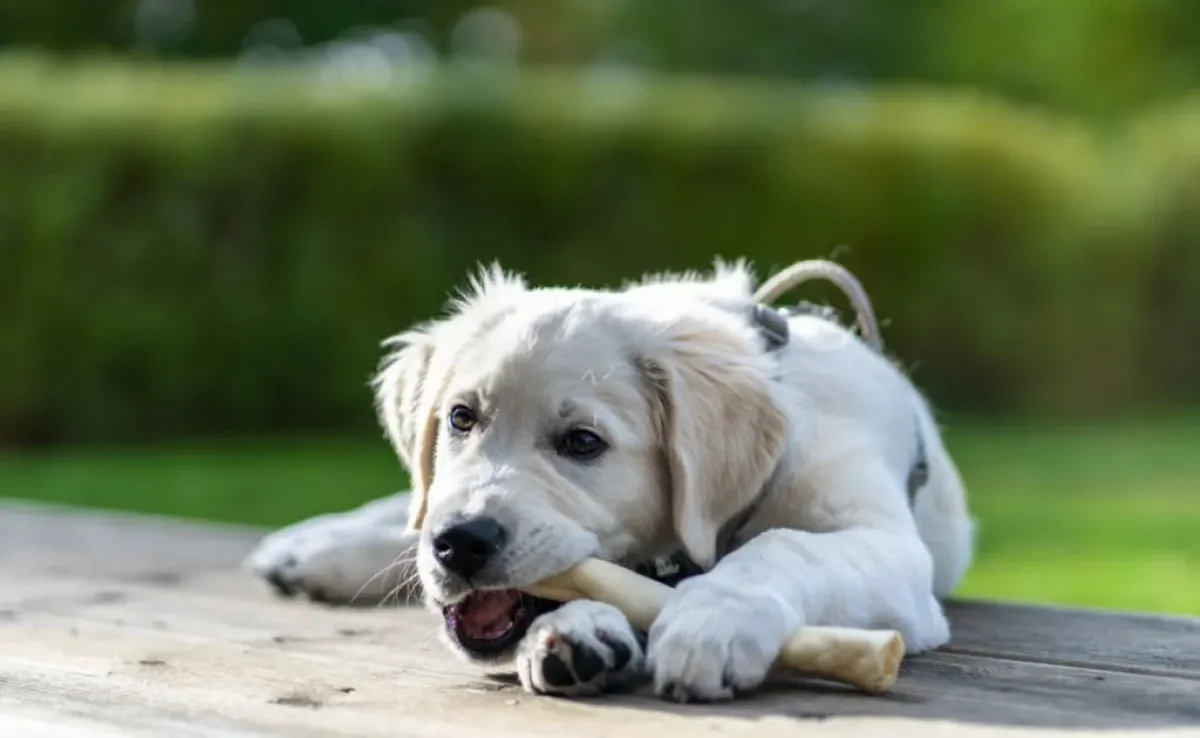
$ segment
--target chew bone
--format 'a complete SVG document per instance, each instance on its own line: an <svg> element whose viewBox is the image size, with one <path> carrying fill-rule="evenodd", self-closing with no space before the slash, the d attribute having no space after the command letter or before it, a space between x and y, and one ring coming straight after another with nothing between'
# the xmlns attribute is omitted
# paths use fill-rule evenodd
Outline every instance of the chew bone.
<svg viewBox="0 0 1200 738"><path fill-rule="evenodd" d="M888 690L896 679L905 648L902 636L896 631L813 626L800 628L792 634L777 657L776 665L848 684L868 693L878 693ZM634 627L646 632L664 606L671 592L671 587L612 563L598 559L586 559L566 571L525 589L533 595L562 602L578 599L590 599L611 604L623 613Z"/></svg>

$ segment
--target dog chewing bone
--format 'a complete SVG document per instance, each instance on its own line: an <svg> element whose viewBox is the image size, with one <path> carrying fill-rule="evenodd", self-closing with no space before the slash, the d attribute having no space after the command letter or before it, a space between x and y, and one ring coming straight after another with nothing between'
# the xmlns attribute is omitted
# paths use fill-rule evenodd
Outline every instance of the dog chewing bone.
<svg viewBox="0 0 1200 738"><path fill-rule="evenodd" d="M898 632L887 630L865 630L835 627L801 627L790 637L775 661L777 665L848 684L868 693L879 693L888 690L896 679L905 648L904 640ZM622 612L634 627L647 632L666 602L673 588L612 563L594 558L584 560L569 569L524 589L532 595L562 602L578 599L589 599L610 604Z"/></svg>

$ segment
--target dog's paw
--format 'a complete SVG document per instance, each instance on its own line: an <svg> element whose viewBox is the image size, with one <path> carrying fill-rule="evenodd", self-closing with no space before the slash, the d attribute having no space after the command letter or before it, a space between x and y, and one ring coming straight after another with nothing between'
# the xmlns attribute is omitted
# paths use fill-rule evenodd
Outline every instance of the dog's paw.
<svg viewBox="0 0 1200 738"><path fill-rule="evenodd" d="M647 662L653 677L655 693L662 698L682 702L707 702L734 698L737 693L755 688L762 683L788 636L798 624L798 617L774 598L760 595L741 587L707 581L703 577L680 584L648 633Z"/></svg>
<svg viewBox="0 0 1200 738"><path fill-rule="evenodd" d="M256 576L269 584L277 594L287 597L303 595L314 601L332 604L377 604L387 599L398 598L401 603L412 598L415 567L410 552L416 536L404 533L403 528L381 520L365 516L358 510L345 513L322 515L272 533L264 538L247 559L246 566Z"/></svg>
<svg viewBox="0 0 1200 738"><path fill-rule="evenodd" d="M532 693L571 696L591 695L632 687L646 675L643 643L638 633L615 607L595 601L576 600L536 619L519 647L516 659L518 674L523 687Z"/></svg>

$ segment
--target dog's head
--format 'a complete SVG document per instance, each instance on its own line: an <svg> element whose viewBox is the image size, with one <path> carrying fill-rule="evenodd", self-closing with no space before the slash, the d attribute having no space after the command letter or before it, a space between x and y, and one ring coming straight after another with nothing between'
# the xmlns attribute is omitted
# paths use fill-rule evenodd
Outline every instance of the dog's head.
<svg viewBox="0 0 1200 738"><path fill-rule="evenodd" d="M478 278L448 316L397 337L376 381L378 410L389 437L413 477L410 526L419 530L418 567L427 602L446 617L445 639L458 652L481 663L507 658L538 612L538 602L516 591L592 555L617 562L641 559L681 547L702 567L714 561L718 530L753 499L777 464L788 430L755 330L733 306L750 304L750 282L744 271L721 268L712 279L662 279L614 292L573 289L528 289L521 280L494 269Z"/></svg>

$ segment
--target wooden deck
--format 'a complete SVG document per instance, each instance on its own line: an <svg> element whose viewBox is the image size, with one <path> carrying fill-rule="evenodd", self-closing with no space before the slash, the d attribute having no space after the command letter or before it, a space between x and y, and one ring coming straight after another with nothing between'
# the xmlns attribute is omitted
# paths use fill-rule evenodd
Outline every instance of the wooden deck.
<svg viewBox="0 0 1200 738"><path fill-rule="evenodd" d="M909 660L893 692L873 698L815 682L776 684L756 697L725 705L677 706L638 696L578 701L527 696L506 676L492 676L457 661L434 641L434 618L416 609L333 609L300 601L279 601L237 567L263 531L0 503L0 737L13 738L92 736L489 736L582 736L634 738L690 734L763 737L781 735L944 736L1082 734L1200 734L1200 621L968 603L953 604L954 642L949 648Z"/></svg>

